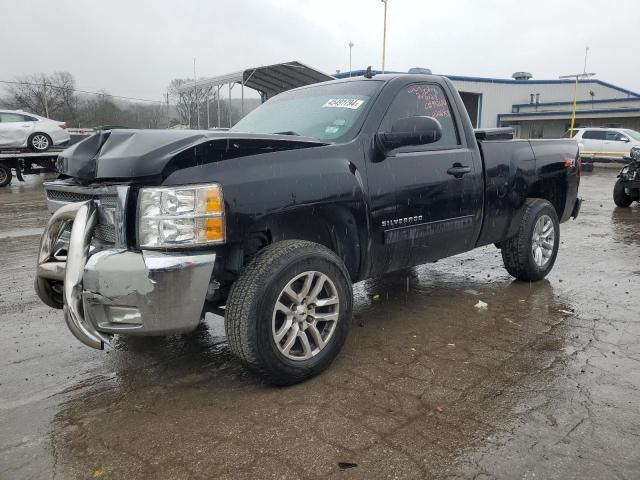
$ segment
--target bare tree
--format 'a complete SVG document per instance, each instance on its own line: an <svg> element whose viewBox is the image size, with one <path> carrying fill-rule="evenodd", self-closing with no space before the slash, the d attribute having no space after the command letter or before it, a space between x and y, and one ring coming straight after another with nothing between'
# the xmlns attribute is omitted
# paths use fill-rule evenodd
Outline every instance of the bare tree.
<svg viewBox="0 0 640 480"><path fill-rule="evenodd" d="M4 100L15 109L22 109L40 115L48 117L66 117L73 116L76 107L75 88L75 79L69 72L56 72L49 75L43 73L32 75L23 75L15 78L13 83L9 84L6 88L8 96Z"/></svg>
<svg viewBox="0 0 640 480"><path fill-rule="evenodd" d="M22 75L17 77L4 88L4 94L0 102L3 108L19 109L66 122L68 127L84 127L89 128L107 125L114 125L133 128L166 128L170 111L165 102L140 102L118 99L104 90L95 94L76 91L74 77L69 72L57 72L52 74ZM193 117L192 122L197 125L197 119ZM209 98L204 93L203 99Z"/></svg>
<svg viewBox="0 0 640 480"><path fill-rule="evenodd" d="M216 89L212 86L208 86L193 88L189 88L182 91L179 88L193 84L193 79L175 79L170 82L168 89L169 99L173 104L180 123L194 128L198 128L198 110L200 115L200 126L206 128L207 122L211 127L217 122L217 114L211 115L208 122L207 121L207 105L211 106L217 97Z"/></svg>

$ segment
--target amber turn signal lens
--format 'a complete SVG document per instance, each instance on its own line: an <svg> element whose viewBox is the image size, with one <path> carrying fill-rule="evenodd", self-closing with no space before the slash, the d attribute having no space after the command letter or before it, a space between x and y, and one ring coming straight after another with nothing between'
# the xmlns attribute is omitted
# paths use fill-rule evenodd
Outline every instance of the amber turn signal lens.
<svg viewBox="0 0 640 480"><path fill-rule="evenodd" d="M223 211L222 198L220 189L216 188L206 190L205 199L205 213L218 213Z"/></svg>
<svg viewBox="0 0 640 480"><path fill-rule="evenodd" d="M205 232L205 239L208 241L220 241L224 240L224 221L222 217L216 217L214 218L209 218L205 220L204 228Z"/></svg>

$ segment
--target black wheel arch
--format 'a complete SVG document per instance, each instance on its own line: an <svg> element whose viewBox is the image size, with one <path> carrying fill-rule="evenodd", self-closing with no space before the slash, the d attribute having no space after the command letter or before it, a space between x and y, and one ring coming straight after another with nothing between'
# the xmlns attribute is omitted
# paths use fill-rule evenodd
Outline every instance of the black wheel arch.
<svg viewBox="0 0 640 480"><path fill-rule="evenodd" d="M528 193L528 198L538 198L547 200L555 209L558 218L561 223L565 216L565 208L567 193L567 183L564 175L557 175L555 176L541 179L530 186Z"/></svg>
<svg viewBox="0 0 640 480"><path fill-rule="evenodd" d="M359 220L356 211L344 206L337 205L333 206L317 206L301 208L268 216L255 223L243 243L244 264L251 260L260 250L268 245L285 240L305 240L320 244L330 249L342 259L352 279L359 279L363 269L362 262L362 249L366 242L366 223L363 218Z"/></svg>

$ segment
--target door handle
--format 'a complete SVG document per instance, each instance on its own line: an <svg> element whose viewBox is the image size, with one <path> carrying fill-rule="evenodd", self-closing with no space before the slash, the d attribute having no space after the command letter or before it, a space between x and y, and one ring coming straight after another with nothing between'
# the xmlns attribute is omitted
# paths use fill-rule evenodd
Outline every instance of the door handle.
<svg viewBox="0 0 640 480"><path fill-rule="evenodd" d="M471 172L471 168L469 166L465 166L457 162L452 165L452 167L447 170L448 175L452 175L456 178L462 178L463 175Z"/></svg>

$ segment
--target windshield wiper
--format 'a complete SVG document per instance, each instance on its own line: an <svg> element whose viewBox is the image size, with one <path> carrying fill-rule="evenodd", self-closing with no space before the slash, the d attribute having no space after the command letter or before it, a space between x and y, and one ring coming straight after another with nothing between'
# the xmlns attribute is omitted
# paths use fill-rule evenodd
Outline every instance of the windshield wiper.
<svg viewBox="0 0 640 480"><path fill-rule="evenodd" d="M281 132L273 132L273 134L282 135L301 136L300 134L294 131L283 131Z"/></svg>

